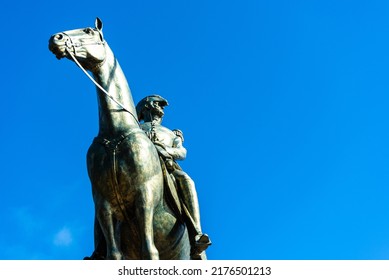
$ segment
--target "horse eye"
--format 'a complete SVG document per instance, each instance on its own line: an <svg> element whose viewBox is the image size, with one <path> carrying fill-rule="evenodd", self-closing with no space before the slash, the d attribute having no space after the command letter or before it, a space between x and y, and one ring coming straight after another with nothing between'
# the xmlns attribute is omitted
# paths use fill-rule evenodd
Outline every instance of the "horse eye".
<svg viewBox="0 0 389 280"><path fill-rule="evenodd" d="M93 34L93 29L91 28L87 28L83 31L85 31L85 33L89 34Z"/></svg>

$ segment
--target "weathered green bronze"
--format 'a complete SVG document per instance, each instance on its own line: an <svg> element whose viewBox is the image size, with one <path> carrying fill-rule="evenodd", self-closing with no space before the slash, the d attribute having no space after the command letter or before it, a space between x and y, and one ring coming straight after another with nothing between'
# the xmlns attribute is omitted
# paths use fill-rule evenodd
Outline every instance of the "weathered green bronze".
<svg viewBox="0 0 389 280"><path fill-rule="evenodd" d="M190 240L188 232L191 228L190 214L181 199L172 181L180 179L170 176L168 168L158 152L154 144L140 126L129 86L118 62L103 36L101 19L96 18L95 28L76 29L55 34L49 39L49 49L60 59L66 57L92 73L96 82L99 116L99 132L87 152L87 167L92 186L92 193L95 205L95 252L87 259L198 259L193 254L201 253L201 259L205 259L205 252L201 252L210 244L207 238L198 251L192 249L192 257ZM198 227L200 236L194 241L203 242L206 235L202 235L199 226L199 217L192 218L192 228Z"/></svg>

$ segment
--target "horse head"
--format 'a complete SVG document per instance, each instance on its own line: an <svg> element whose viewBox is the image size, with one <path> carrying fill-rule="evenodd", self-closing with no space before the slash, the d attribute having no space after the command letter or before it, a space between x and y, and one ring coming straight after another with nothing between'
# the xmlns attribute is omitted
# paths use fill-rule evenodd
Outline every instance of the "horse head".
<svg viewBox="0 0 389 280"><path fill-rule="evenodd" d="M57 59L65 57L71 60L75 57L81 64L85 68L89 70L104 62L106 55L105 42L103 36L102 29L103 25L100 19L96 17L95 28L90 27L66 31L57 33L51 36L49 40L49 48L51 52L56 55Z"/></svg>

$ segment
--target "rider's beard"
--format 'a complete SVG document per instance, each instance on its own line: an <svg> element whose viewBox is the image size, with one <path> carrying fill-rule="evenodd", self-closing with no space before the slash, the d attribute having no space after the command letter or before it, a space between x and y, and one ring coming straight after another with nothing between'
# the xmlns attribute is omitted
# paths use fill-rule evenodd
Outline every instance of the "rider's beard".
<svg viewBox="0 0 389 280"><path fill-rule="evenodd" d="M164 116L164 112L162 108L158 107L155 108L155 106L152 110L152 114L161 118Z"/></svg>

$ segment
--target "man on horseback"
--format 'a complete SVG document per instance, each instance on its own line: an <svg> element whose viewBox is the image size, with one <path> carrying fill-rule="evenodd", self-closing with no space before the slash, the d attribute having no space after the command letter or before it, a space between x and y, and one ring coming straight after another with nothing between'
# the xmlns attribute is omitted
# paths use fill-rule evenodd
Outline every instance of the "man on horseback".
<svg viewBox="0 0 389 280"><path fill-rule="evenodd" d="M207 234L202 233L200 221L200 214L198 200L194 182L187 173L183 171L176 161L186 159L186 149L182 146L184 139L183 134L179 129L171 130L161 125L164 114L164 107L168 105L167 100L158 95L151 95L144 98L137 104L136 109L139 121L143 121L140 126L154 144L160 156L163 160L169 173L175 180L178 194L185 210L184 212L184 218L188 226L191 242L191 255L192 259L201 259L201 254L211 243Z"/></svg>

